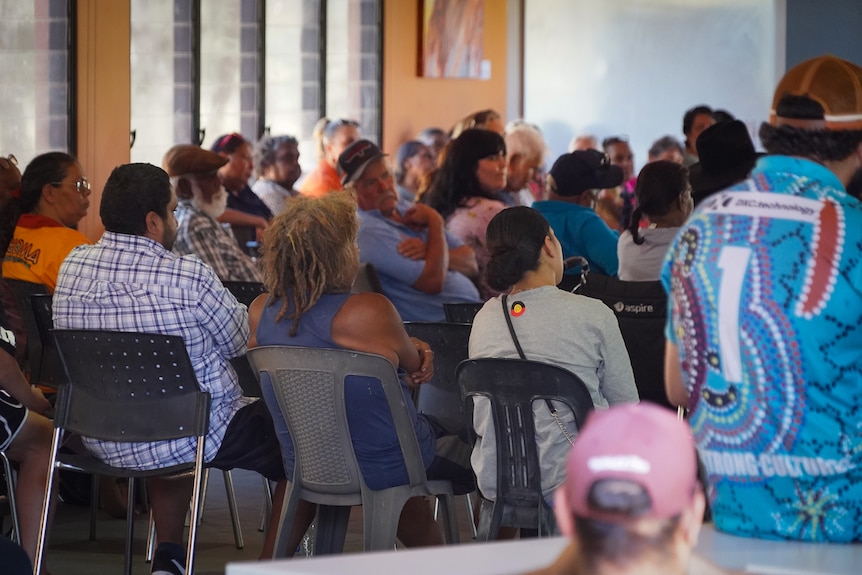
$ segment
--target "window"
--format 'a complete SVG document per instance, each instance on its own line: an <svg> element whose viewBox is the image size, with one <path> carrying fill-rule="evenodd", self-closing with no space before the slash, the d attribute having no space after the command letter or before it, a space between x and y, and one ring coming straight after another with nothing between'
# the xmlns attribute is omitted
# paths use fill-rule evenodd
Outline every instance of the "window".
<svg viewBox="0 0 862 575"><path fill-rule="evenodd" d="M320 0L266 0L266 36L265 65L266 126L272 135L291 135L299 139L300 161L304 172L310 171L317 165L317 154L312 136L314 126L322 114L320 78L321 74L321 55Z"/></svg>
<svg viewBox="0 0 862 575"><path fill-rule="evenodd" d="M353 118L361 122L363 135L377 142L380 132L381 0L131 0L131 49L133 160L160 164L164 152L175 143L200 143L207 148L223 133L238 132L253 142L265 131L275 135L293 135L299 140L302 166L308 172L318 163L312 130L321 116Z"/></svg>
<svg viewBox="0 0 862 575"><path fill-rule="evenodd" d="M133 162L147 162L160 166L163 155L175 143L197 143L196 127L197 123L195 86L193 81L195 67L193 9L193 0L131 0L131 127L134 139L130 157Z"/></svg>
<svg viewBox="0 0 862 575"><path fill-rule="evenodd" d="M35 0L28 2L0 0L0 67L4 72L0 114L0 155L15 154L22 168L36 155L49 151L63 151L74 153L74 129L71 121L74 95L70 64L73 60L74 28L68 0Z"/></svg>
<svg viewBox="0 0 862 575"><path fill-rule="evenodd" d="M326 15L326 115L331 118L344 117L360 121L362 136L376 142L380 140L380 70L382 58L381 45L381 0L328 0Z"/></svg>

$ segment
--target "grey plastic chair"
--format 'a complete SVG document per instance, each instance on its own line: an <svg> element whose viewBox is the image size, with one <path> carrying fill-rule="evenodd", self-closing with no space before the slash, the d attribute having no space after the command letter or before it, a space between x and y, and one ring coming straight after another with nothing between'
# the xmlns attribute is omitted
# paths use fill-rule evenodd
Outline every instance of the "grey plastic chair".
<svg viewBox="0 0 862 575"><path fill-rule="evenodd" d="M466 403L472 403L474 396L483 396L489 399L494 423L497 451L497 496L495 501L482 499L477 540L486 541L495 538L501 526L509 526L538 532L538 536L555 535L557 530L553 512L543 498L532 407L534 401L554 400L564 403L574 414L577 428L580 429L593 405L589 392L582 380L570 371L554 365L519 359L475 359L462 362L458 367L456 376Z"/></svg>
<svg viewBox="0 0 862 575"><path fill-rule="evenodd" d="M277 536L276 557L284 557L300 499L319 504L315 553L320 554L340 552L343 548L350 506L363 504L364 528L364 547L366 551L392 549L395 543L398 522L404 504L412 496L436 496L442 499L443 520L447 542L457 542L458 535L454 517L452 486L449 481L431 481L427 479L418 443L395 369L387 359L381 356L344 350L277 346L266 346L250 350L248 354L253 367L263 376L268 376L289 429L296 455L292 487L281 511L281 522ZM377 491L366 486L356 460L348 426L344 393L344 382L347 375L370 376L381 381L398 436L409 479L408 484Z"/></svg>
<svg viewBox="0 0 862 575"><path fill-rule="evenodd" d="M193 470L192 518L198 514L206 435L209 424L210 394L200 390L182 337L151 334L74 330L53 330L53 336L68 377L68 383L60 388L55 408L53 441L34 570L38 574L43 564L47 537L47 524L57 469L129 478L129 492L124 572L130 575L134 519L134 478L162 476ZM66 431L101 440L128 442L150 442L189 437L197 437L195 462L145 471L110 466L91 456L59 454L58 451ZM197 522L190 523L185 572L194 573L194 549L197 532Z"/></svg>

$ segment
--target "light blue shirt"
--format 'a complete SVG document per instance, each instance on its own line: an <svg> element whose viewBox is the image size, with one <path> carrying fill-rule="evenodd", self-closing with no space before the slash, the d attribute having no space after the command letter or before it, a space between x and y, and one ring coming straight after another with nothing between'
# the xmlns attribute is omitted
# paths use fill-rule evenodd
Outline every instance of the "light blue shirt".
<svg viewBox="0 0 862 575"><path fill-rule="evenodd" d="M429 294L412 287L424 270L425 260L413 260L398 253L397 245L406 238L419 238L427 242L427 230L417 231L383 216L378 210L358 210L360 223L357 241L360 249L360 259L373 265L379 277L384 293L393 303L404 321L443 322L445 318L442 304L452 302L479 302L480 298L477 289L471 280L459 272L447 271L442 292L435 294ZM447 233L446 238L449 248L461 247L462 242ZM404 202L398 204L398 212L403 214Z"/></svg>

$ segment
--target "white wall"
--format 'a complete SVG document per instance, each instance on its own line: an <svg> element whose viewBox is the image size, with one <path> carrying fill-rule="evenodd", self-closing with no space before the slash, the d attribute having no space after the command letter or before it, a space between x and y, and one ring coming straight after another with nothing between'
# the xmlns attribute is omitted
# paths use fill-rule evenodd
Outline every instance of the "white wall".
<svg viewBox="0 0 862 575"><path fill-rule="evenodd" d="M571 136L588 131L600 139L613 134L629 135L638 168L643 165L651 142L667 133L682 140L682 118L685 110L700 103L726 109L748 124L753 134L768 115L775 84L783 72L784 41L784 0L527 0L525 9L524 118L541 126L551 150L549 162L565 151Z"/></svg>

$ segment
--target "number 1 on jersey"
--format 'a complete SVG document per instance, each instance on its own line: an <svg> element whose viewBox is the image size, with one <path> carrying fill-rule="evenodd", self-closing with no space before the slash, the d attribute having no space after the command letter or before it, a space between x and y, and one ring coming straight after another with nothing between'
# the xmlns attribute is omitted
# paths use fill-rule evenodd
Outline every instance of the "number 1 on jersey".
<svg viewBox="0 0 862 575"><path fill-rule="evenodd" d="M719 321L719 344L723 378L729 383L742 383L742 365L739 336L739 321L741 294L746 272L751 255L751 249L746 247L726 246L722 248L717 266L722 270L719 293L718 311Z"/></svg>

